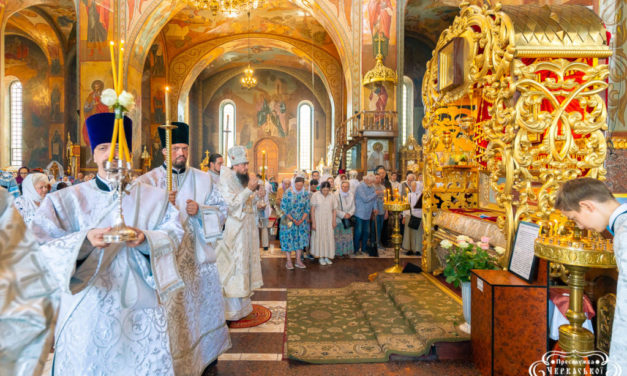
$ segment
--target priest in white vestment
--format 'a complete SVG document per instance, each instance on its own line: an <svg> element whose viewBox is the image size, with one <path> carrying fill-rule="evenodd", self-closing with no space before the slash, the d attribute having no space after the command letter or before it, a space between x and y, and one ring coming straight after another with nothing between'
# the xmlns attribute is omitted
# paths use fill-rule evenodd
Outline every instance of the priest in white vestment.
<svg viewBox="0 0 627 376"><path fill-rule="evenodd" d="M246 148L242 146L235 146L228 150L228 155L232 168L222 167L220 181L220 190L224 199L228 204L228 215L223 236L216 250L218 268L222 284L225 303L225 315L227 320L232 321L240 320L252 312L251 297L253 291L263 285L261 271L261 261L259 247L259 234L257 229L256 212L256 201L254 192L258 186L258 180L254 174L248 175L248 162L246 154Z"/></svg>
<svg viewBox="0 0 627 376"><path fill-rule="evenodd" d="M203 171L187 166L189 151L189 126L181 122L172 122L178 127L172 130L172 170L173 190L170 195L171 202L179 211L185 234L177 255L177 265L185 286L166 306L174 366L176 375L201 375L207 366L214 365L219 355L229 349L231 344L224 314L224 306L214 247L222 232L222 225L226 218L227 206L210 176ZM165 164L140 177L136 180L162 189L167 189L167 176ZM165 158L167 152L164 129L159 128L159 134Z"/></svg>
<svg viewBox="0 0 627 376"><path fill-rule="evenodd" d="M0 261L0 323L0 375L28 376L41 374L52 344L54 325L56 321L60 298L55 278L45 266L44 259L32 233L28 231L24 222L13 204L13 196L0 186Z"/></svg>
<svg viewBox="0 0 627 376"><path fill-rule="evenodd" d="M95 179L50 194L43 200L30 226L41 245L43 254L62 292L60 313L56 328L53 375L68 376L101 375L174 375L173 362L164 305L183 285L176 266L175 253L184 234L177 211L169 202L167 192L141 183L134 183L127 188L122 198L122 211L127 225L136 231L138 239L126 243L110 244L105 242L103 236L113 226L117 213L117 192L108 180L104 165L111 151L111 140L115 116L109 112L90 116L86 122L94 160L99 168ZM125 117L124 124L129 149L131 144L132 128L131 120Z"/></svg>

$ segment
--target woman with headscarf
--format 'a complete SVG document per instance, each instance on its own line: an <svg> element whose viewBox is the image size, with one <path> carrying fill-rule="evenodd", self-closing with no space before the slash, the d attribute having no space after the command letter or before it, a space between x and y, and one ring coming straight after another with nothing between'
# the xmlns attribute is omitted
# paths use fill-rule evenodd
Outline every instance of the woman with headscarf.
<svg viewBox="0 0 627 376"><path fill-rule="evenodd" d="M340 183L340 188L336 195L336 218L337 224L334 231L334 235L336 251L335 250L337 256L348 256L354 253L353 228L351 218L355 211L355 206L354 197L350 190L350 184L347 179Z"/></svg>
<svg viewBox="0 0 627 376"><path fill-rule="evenodd" d="M15 206L23 218L25 223L28 225L33 218L42 200L48 192L49 182L47 176L41 173L33 173L35 174L30 174L23 180L22 185L23 195L19 197L15 200Z"/></svg>
<svg viewBox="0 0 627 376"><path fill-rule="evenodd" d="M309 245L309 235L310 231L308 219L310 208L309 193L304 187L304 178L298 175L294 180L292 187L287 190L283 195L281 202L281 210L284 214L281 220L280 227L280 238L281 250L286 253L286 267L289 271L294 269L291 258L291 251L296 251L296 259L295 266L304 270L305 266L301 259L303 249Z"/></svg>

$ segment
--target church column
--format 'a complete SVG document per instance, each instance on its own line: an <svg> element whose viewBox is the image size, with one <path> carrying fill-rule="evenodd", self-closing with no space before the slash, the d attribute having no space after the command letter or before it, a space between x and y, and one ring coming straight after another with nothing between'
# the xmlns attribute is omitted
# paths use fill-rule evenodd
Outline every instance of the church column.
<svg viewBox="0 0 627 376"><path fill-rule="evenodd" d="M610 46L614 54L610 57L609 66L610 72L608 94L608 129L611 136L623 138L627 137L627 72L624 68L627 64L627 57L623 51L627 51L627 15L627 4L621 0L601 0L599 5L601 18L612 35ZM627 165L627 149L613 150L613 155L608 154L606 162L607 174L607 183L614 192L627 192L627 174L622 166Z"/></svg>
<svg viewBox="0 0 627 376"><path fill-rule="evenodd" d="M405 142L402 138L403 130L403 124L402 119L406 116L403 112L403 98L402 93L404 81L404 34L405 12L406 2L402 2L397 5L397 43L397 69L398 83L396 87L396 98L399 98L396 102L397 119L398 123L396 143L391 143L391 149L392 147L396 150L400 150ZM395 158L395 152L390 151L390 165L393 170L397 170L398 165L397 158ZM413 122L413 119L408 120Z"/></svg>

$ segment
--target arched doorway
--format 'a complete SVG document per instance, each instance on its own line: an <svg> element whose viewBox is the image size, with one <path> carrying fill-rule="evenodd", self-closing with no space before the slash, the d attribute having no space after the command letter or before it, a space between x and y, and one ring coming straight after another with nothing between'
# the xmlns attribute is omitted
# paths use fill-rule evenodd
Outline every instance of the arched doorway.
<svg viewBox="0 0 627 376"><path fill-rule="evenodd" d="M256 143L254 150L255 160L254 158L255 163L254 164L256 173L261 173L263 162L263 152L267 153L267 167L266 174L267 178L272 177L278 178L278 155L279 149L276 141L271 138L263 138Z"/></svg>

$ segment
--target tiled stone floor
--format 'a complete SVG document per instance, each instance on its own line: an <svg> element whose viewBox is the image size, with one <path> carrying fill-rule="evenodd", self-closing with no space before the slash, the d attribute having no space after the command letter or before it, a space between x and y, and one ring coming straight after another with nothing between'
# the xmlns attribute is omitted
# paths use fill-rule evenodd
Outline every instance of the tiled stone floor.
<svg viewBox="0 0 627 376"><path fill-rule="evenodd" d="M466 360L435 360L439 357L432 355L424 357L420 360L397 357L388 363L355 364L313 365L283 359L287 288L324 288L341 287L357 281L367 281L368 275L393 265L393 249L382 253L383 257L375 258L364 256L352 258L335 258L333 265L323 266L313 261L306 261L307 269L286 270L284 256L277 247L262 252L262 266L264 286L253 294L253 303L263 305L271 310L272 318L267 322L255 328L231 329L232 348L220 357L218 364L210 375L261 375L290 375L307 376L311 375L338 376L412 375L419 376L462 376L479 374L470 361L470 346L458 346L451 350L445 347L437 353L448 353L440 358L462 358ZM405 256L400 263L412 262L419 265L421 261L416 257L409 258Z"/></svg>

